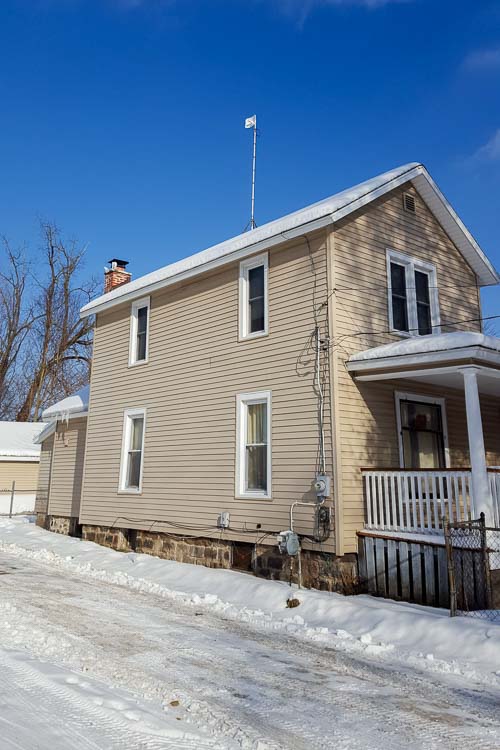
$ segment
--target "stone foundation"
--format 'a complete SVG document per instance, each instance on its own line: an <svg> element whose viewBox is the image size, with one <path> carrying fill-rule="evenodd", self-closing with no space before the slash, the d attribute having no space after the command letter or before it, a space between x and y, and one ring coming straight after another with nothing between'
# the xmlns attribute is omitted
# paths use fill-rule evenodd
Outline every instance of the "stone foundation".
<svg viewBox="0 0 500 750"><path fill-rule="evenodd" d="M231 542L214 540L203 538L186 538L167 535L162 533L128 529L123 529L83 525L82 530L82 538L121 551L133 551L152 555L165 559L194 564L201 564L207 567L226 568L232 568Z"/></svg>
<svg viewBox="0 0 500 750"><path fill-rule="evenodd" d="M311 588L348 595L357 593L358 581L357 555L353 554L338 557L331 553L302 550L301 557L301 563L302 585L306 588ZM261 546L256 549L254 563L254 572L258 575L275 580L298 582L298 558L291 558L286 555L281 555L276 547Z"/></svg>
<svg viewBox="0 0 500 750"><path fill-rule="evenodd" d="M42 513L38 512L36 516L36 525L44 529L48 529L48 523L49 523L47 514L46 513Z"/></svg>
<svg viewBox="0 0 500 750"><path fill-rule="evenodd" d="M52 532L66 535L77 536L79 535L78 517L64 517L48 515L43 513L37 513L36 525Z"/></svg>
<svg viewBox="0 0 500 750"><path fill-rule="evenodd" d="M298 579L298 560L279 553L276 546L255 545L250 543L206 538L188 538L157 532L129 529L82 525L82 539L125 552L133 551L179 562L203 565L207 567L243 570L273 580L279 580L296 583ZM303 550L301 558L302 574L302 583L304 587L349 594L357 593L358 581L357 555L353 554L339 557L329 553Z"/></svg>

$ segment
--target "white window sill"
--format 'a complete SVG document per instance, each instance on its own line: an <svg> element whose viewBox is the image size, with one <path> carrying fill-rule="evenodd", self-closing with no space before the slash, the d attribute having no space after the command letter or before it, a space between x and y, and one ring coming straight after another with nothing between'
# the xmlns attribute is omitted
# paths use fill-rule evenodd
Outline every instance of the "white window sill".
<svg viewBox="0 0 500 750"><path fill-rule="evenodd" d="M131 495L129 494L136 495L142 495L142 489L134 489L130 488L132 489L119 489L116 494L123 495Z"/></svg>
<svg viewBox="0 0 500 750"><path fill-rule="evenodd" d="M246 493L239 493L235 495L235 499L248 500L260 500L271 501L273 496L268 494Z"/></svg>
<svg viewBox="0 0 500 750"><path fill-rule="evenodd" d="M420 334L416 332L410 332L400 331L395 329L390 331L390 333L400 337L408 339L411 338L419 338L423 336L433 335L437 335L441 333L440 328L435 327L431 334Z"/></svg>
<svg viewBox="0 0 500 750"><path fill-rule="evenodd" d="M246 341L250 341L263 338L269 336L269 332L268 331L264 331L262 332L258 332L250 334L244 336L240 335L238 340L241 342Z"/></svg>
<svg viewBox="0 0 500 750"><path fill-rule="evenodd" d="M128 366L130 368L143 365L148 364L149 360L148 359L144 359L144 360L133 361L129 361Z"/></svg>

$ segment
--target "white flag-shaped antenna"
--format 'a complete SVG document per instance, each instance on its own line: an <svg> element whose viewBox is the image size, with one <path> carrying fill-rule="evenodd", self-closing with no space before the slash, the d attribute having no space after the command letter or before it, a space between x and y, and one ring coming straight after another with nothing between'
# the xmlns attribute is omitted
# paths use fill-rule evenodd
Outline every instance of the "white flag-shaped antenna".
<svg viewBox="0 0 500 750"><path fill-rule="evenodd" d="M252 184L251 207L251 217L249 225L251 230L256 228L255 217L255 183L256 161L256 146L257 136L256 115L254 115L245 119L245 129L249 129L253 128L253 149L252 172Z"/></svg>

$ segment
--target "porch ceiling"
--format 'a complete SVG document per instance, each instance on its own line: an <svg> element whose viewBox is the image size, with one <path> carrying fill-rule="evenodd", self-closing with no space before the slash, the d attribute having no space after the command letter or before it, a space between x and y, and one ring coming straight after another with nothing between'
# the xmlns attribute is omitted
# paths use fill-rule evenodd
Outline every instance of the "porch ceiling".
<svg viewBox="0 0 500 750"><path fill-rule="evenodd" d="M430 384L463 390L463 368L475 367L479 391L487 395L500 396L500 338L469 332L450 333L409 338L353 354L347 363L347 369L358 381L372 381L392 379L417 379Z"/></svg>

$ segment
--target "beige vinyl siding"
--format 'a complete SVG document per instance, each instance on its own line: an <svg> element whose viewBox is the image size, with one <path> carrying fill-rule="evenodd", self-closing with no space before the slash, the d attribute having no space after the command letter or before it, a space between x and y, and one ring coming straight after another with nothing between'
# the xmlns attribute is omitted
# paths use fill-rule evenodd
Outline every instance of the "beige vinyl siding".
<svg viewBox="0 0 500 750"><path fill-rule="evenodd" d="M356 551L356 531L362 527L364 520L360 467L399 466L395 417L394 386L374 383L356 384L346 369L345 362L352 353L402 339L396 334L384 333L389 330L386 250L391 249L434 264L436 268L442 331L457 330L446 326L446 322L480 317L479 299L475 275L456 248L415 191L411 189L416 201L416 215L405 212L402 207L402 189L398 189L337 225L330 241L332 255L333 315L335 321L333 363L337 391L335 401L341 472L338 482L341 501L338 505L338 513L342 520L345 552ZM467 432L463 408L457 408L463 397L457 392L457 397L449 396L450 440L452 455L457 462L466 461ZM463 330L480 330L480 323L463 323L458 327ZM401 390L411 391L406 380ZM414 392L424 392L420 385Z"/></svg>
<svg viewBox="0 0 500 750"><path fill-rule="evenodd" d="M39 461L0 461L0 491L5 492L11 491L13 481L16 481L16 493L28 493L35 494L38 482L39 468Z"/></svg>
<svg viewBox="0 0 500 750"><path fill-rule="evenodd" d="M64 422L58 422L54 438L54 454L51 473L49 499L49 514L54 516L79 517L85 449L86 427L87 418L74 418Z"/></svg>
<svg viewBox="0 0 500 750"><path fill-rule="evenodd" d="M47 439L43 441L41 448L39 469L35 508L35 513L48 513L48 498L50 482L50 476L54 442L54 435L50 435Z"/></svg>
<svg viewBox="0 0 500 750"><path fill-rule="evenodd" d="M231 526L241 532L228 536L254 542L266 530L279 531L288 527L291 502L314 498L312 487L317 464L318 444L317 397L313 386L314 358L310 343L314 329L313 302L326 298L326 236L324 232L311 236L312 263L305 241L297 241L269 251L269 335L250 340L238 341L238 262L216 272L152 294L148 364L128 368L130 304L97 315L81 522L87 524L120 525L209 536L219 533L211 531L221 510L231 512ZM272 500L235 499L236 419L236 396L243 392L272 391ZM144 453L143 494L118 493L124 409L141 407L147 410ZM330 471L332 454L327 381L325 414L328 467ZM312 512L307 509L297 509L297 517L307 533L312 532ZM167 526L166 521L180 526Z"/></svg>

